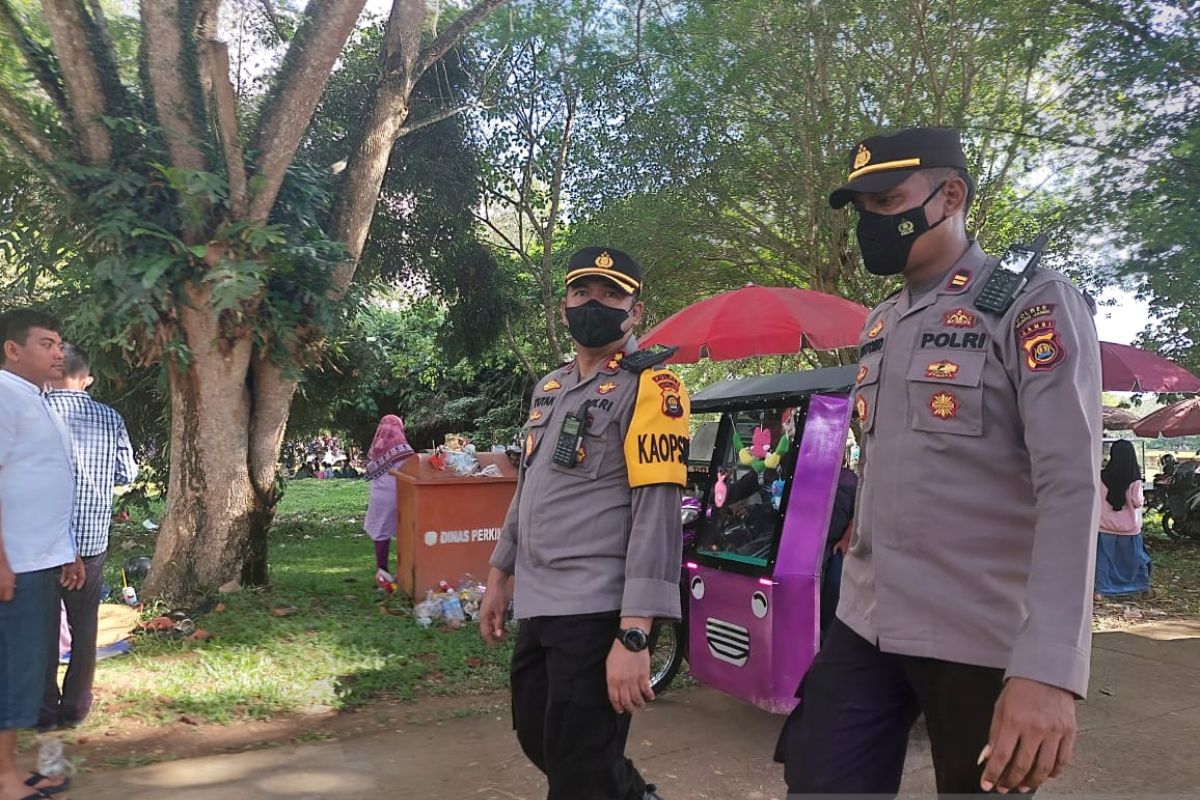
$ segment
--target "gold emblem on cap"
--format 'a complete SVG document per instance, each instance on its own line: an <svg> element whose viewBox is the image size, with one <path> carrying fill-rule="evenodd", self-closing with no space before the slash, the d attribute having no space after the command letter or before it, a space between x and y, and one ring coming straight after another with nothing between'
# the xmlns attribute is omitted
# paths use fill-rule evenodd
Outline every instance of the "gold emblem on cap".
<svg viewBox="0 0 1200 800"><path fill-rule="evenodd" d="M912 234L915 227L913 222L908 219L903 219L898 226L898 230L901 236L907 236Z"/></svg>
<svg viewBox="0 0 1200 800"><path fill-rule="evenodd" d="M610 269L613 267L614 261L607 251L603 251L595 260L594 265L602 269Z"/></svg>
<svg viewBox="0 0 1200 800"><path fill-rule="evenodd" d="M870 151L866 148L865 144L860 144L854 159L853 165L854 169L859 169L870 162L872 155Z"/></svg>

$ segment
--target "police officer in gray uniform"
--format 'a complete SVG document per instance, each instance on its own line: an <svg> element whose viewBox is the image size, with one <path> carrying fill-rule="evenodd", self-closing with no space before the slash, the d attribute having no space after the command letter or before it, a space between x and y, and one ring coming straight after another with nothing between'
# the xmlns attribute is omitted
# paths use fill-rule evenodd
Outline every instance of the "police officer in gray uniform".
<svg viewBox="0 0 1200 800"><path fill-rule="evenodd" d="M630 256L611 248L583 248L570 258L562 314L576 345L577 359L544 377L534 389L524 434L517 490L493 555L480 621L483 638L494 643L504 637L505 587L513 574L515 616L521 621L511 665L514 725L522 750L549 779L549 800L645 800L659 797L623 754L632 714L651 700L649 636L654 620L680 618L679 580L682 554L681 487L685 484L689 404L685 387L671 371L657 367L671 352L634 352L632 331L642 317L642 270Z"/></svg>
<svg viewBox="0 0 1200 800"><path fill-rule="evenodd" d="M1004 284L996 262L967 237L963 221L974 190L956 130L915 129L866 139L851 152L849 180L829 197L835 209L852 202L858 213L857 235L866 268L878 275L903 274L904 287L871 312L861 337L855 404L863 434L863 470L854 537L845 561L837 620L802 686L802 705L785 730L786 774L790 793L895 793L899 786L910 728L922 712L927 721L939 793L1034 790L1070 762L1076 730L1074 701L1087 693L1090 653L1092 580L1098 513L1101 438L1099 346L1091 313L1081 293L1062 275L1037 267L1007 304L988 303L986 290Z"/></svg>

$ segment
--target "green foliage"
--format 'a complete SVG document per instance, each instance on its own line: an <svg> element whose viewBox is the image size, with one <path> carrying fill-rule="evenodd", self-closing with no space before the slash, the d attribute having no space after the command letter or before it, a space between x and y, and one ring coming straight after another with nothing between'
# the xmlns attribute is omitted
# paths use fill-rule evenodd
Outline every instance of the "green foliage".
<svg viewBox="0 0 1200 800"><path fill-rule="evenodd" d="M392 412L404 418L411 443L420 449L438 443L450 432L469 433L481 447L511 442L524 417L528 383L511 357L495 347L491 354L454 360L448 358L440 337L449 314L443 305L428 299L402 307L396 295L377 295L362 300L354 317L339 336L330 342L323 363L306 374L289 423L289 438L303 438L326 428L347 432L352 440L366 447L381 416Z"/></svg>
<svg viewBox="0 0 1200 800"><path fill-rule="evenodd" d="M1097 0L1074 9L1079 46L1064 58L1075 79L1070 85L1071 112L1088 121L1099 138L1082 142L1086 169L1071 190L1079 205L1080 225L1100 234L1103 254L1098 279L1125 279L1150 303L1155 322L1144 335L1144 344L1194 370L1200 369L1200 300L1194 288L1200 283L1200 210L1195 198L1200 187L1200 19L1194 7L1155 0Z"/></svg>

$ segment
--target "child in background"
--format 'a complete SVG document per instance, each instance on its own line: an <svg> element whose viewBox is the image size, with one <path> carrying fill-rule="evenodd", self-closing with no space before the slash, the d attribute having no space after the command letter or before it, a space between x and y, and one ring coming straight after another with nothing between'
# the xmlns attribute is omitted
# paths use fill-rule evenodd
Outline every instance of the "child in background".
<svg viewBox="0 0 1200 800"><path fill-rule="evenodd" d="M386 415L381 419L369 450L365 476L371 484L364 530L374 542L377 570L389 574L390 542L396 536L397 524L396 490L395 479L387 473L414 453L406 438L403 421L396 415Z"/></svg>

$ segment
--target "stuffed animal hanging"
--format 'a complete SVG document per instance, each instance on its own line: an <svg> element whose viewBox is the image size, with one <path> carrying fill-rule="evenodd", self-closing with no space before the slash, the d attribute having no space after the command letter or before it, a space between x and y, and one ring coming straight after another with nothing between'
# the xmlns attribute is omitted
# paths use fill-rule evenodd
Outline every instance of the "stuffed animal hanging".
<svg viewBox="0 0 1200 800"><path fill-rule="evenodd" d="M781 462L783 457L790 449L790 437L786 435L782 436L773 451L771 447L771 432L763 427L756 427L753 433L752 443L751 447L746 447L736 429L733 434L734 447L738 452L739 460L742 465L751 467L756 473L761 475L766 469L777 469Z"/></svg>

